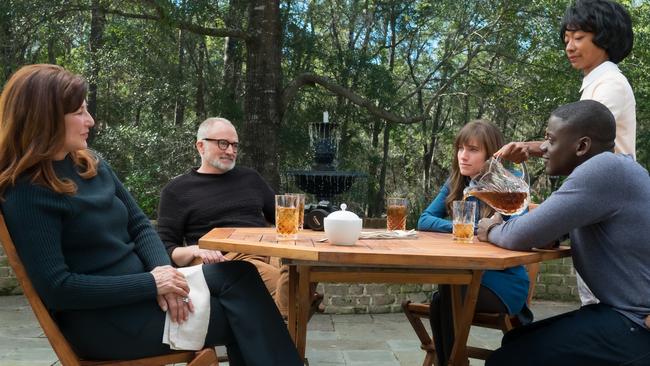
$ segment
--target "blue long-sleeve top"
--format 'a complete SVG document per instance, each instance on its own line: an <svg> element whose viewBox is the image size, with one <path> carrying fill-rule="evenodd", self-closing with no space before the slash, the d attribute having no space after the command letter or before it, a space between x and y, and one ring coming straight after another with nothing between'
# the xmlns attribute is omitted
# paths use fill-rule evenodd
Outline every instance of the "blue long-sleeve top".
<svg viewBox="0 0 650 366"><path fill-rule="evenodd" d="M528 295L529 281L525 268L521 265L503 270L488 270L484 272L481 284L494 292L506 306L510 314L514 314L519 313L525 304ZM418 221L418 230L425 231L447 232L448 233L452 232L452 221L448 219L449 215L445 203L445 201L450 192L448 180L441 188L438 194L421 215ZM480 218L480 208L484 203L474 197L469 197L468 200L477 201L477 208L475 217L476 223ZM504 215L504 221L510 218Z"/></svg>
<svg viewBox="0 0 650 366"><path fill-rule="evenodd" d="M447 232L452 232L453 226L452 221L446 218L449 216L446 208L445 201L450 192L450 191L447 181L441 188L438 194L421 215L418 221L418 230L426 231ZM475 200L475 197L469 197L468 200Z"/></svg>

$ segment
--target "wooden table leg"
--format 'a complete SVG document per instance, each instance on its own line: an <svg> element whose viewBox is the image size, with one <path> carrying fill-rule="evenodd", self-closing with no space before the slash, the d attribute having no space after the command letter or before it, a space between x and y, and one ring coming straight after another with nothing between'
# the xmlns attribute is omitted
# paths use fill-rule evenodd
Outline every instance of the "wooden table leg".
<svg viewBox="0 0 650 366"><path fill-rule="evenodd" d="M463 284L458 286L450 286L451 289L450 293L451 299L451 308L453 316L452 317L453 322L454 334L459 334L460 328L459 315L462 308L463 301L462 300L462 290Z"/></svg>
<svg viewBox="0 0 650 366"><path fill-rule="evenodd" d="M311 266L301 266L297 268L299 277L298 290L297 322L296 341L297 349L301 359L305 359L307 324L309 319L310 301L311 297L310 290L310 274Z"/></svg>
<svg viewBox="0 0 650 366"><path fill-rule="evenodd" d="M289 265L289 285L288 308L288 321L287 326L291 337L297 348L298 344L296 340L297 324L298 301L297 300L298 291L299 275L295 265Z"/></svg>
<svg viewBox="0 0 650 366"><path fill-rule="evenodd" d="M464 301L460 305L459 300L462 285L452 285L452 302L455 331L454 345L449 360L449 365L463 366L468 364L467 351L467 341L476 306L483 270L474 270L472 274L472 278L470 283L467 288Z"/></svg>

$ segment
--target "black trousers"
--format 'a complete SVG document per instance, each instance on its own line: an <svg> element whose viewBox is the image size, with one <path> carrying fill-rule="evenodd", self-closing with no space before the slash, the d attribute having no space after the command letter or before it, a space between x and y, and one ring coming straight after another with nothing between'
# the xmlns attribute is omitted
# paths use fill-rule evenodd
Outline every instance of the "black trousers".
<svg viewBox="0 0 650 366"><path fill-rule="evenodd" d="M227 345L230 366L294 366L303 365L283 320L256 269L251 263L240 261L233 261L202 266L211 297L210 321L205 346ZM79 355L88 359L106 360L117 359L130 359L170 353L169 346L162 343L165 314L159 307L157 301L153 300L115 309L67 312L58 318L62 330ZM140 323L144 319L144 326L138 326L136 331L129 328L129 318L134 323Z"/></svg>
<svg viewBox="0 0 650 366"><path fill-rule="evenodd" d="M433 294L430 307L430 323L433 335L434 344L439 365L447 365L452 350L455 337L454 332L452 313L451 294L451 285L439 285L438 291ZM486 287L480 286L476 309L477 312L507 312L507 308L495 294Z"/></svg>
<svg viewBox="0 0 650 366"><path fill-rule="evenodd" d="M502 347L495 351L486 362L486 366L506 366L511 365L540 366L544 365L565 366L603 366L607 365L644 366L650 365L650 330L633 322L607 305L601 304L592 304L573 311L517 328L506 334L502 341Z"/></svg>

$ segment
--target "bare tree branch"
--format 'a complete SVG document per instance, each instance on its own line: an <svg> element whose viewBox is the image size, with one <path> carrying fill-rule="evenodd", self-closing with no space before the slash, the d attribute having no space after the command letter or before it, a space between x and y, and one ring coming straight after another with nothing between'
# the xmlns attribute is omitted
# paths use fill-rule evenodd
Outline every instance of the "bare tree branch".
<svg viewBox="0 0 650 366"><path fill-rule="evenodd" d="M372 101L359 95L328 78L311 73L304 73L300 75L287 86L283 94L283 105L286 110L302 86L309 85L319 85L336 95L344 97L356 105L364 108L370 113L389 122L404 124L411 124L420 122L428 118L431 110L437 99L442 94L452 85L456 78L466 70L473 59L480 51L482 48L477 45L468 56L464 64L455 71L438 89L430 99L421 115L406 117L398 115L388 110L380 108Z"/></svg>
<svg viewBox="0 0 650 366"><path fill-rule="evenodd" d="M251 37L244 31L237 29L215 28L205 27L189 22L170 18L164 15L164 10L153 2L151 2L155 8L157 14L152 14L130 13L115 9L107 9L106 13L129 18L158 21L168 21L173 26L196 34L215 37L231 37L241 39L246 41ZM146 4L150 4L147 0Z"/></svg>
<svg viewBox="0 0 650 366"><path fill-rule="evenodd" d="M285 109L293 99L301 87L307 85L313 85L318 84L336 95L344 97L353 103L368 110L372 114L387 121L396 123L409 124L421 121L427 116L407 117L403 117L378 107L372 101L360 96L352 91L339 85L334 81L328 78L310 73L305 73L298 76L284 91L283 98Z"/></svg>
<svg viewBox="0 0 650 366"><path fill-rule="evenodd" d="M148 20L153 20L158 21L162 19L159 15L145 14L131 13L120 11L122 10L110 9L106 9L105 12L109 14L116 15L127 18L139 19Z"/></svg>

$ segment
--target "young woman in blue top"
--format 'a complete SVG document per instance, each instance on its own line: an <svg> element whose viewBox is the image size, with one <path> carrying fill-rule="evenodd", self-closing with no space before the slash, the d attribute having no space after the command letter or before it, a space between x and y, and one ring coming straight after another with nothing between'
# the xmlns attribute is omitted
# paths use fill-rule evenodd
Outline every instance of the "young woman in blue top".
<svg viewBox="0 0 650 366"><path fill-rule="evenodd" d="M434 200L421 215L418 222L418 230L444 232L452 232L452 223L449 219L453 200L463 200L463 190L468 186L474 185L472 179L478 175L486 160L504 144L503 136L495 125L485 120L475 120L465 125L459 132L454 143L454 153L450 176ZM476 308L476 312L495 312L513 314L518 314L523 311L526 315L521 318L526 322L532 320L532 315L526 306L529 283L528 277L523 265L499 271L486 270L483 276ZM430 310L430 319L439 365L445 365L450 355L454 339L453 324L451 317L451 299L449 286L439 286L439 291L433 294ZM491 216L494 212L493 208L470 196L467 200L475 200L478 208L476 218L477 222L480 218Z"/></svg>

